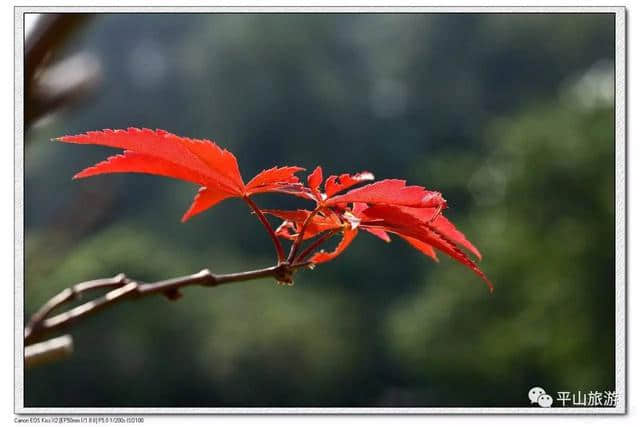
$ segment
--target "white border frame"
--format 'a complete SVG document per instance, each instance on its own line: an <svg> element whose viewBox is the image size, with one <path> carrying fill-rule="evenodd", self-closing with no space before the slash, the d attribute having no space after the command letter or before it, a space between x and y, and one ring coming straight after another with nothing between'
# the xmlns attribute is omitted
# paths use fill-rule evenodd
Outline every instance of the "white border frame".
<svg viewBox="0 0 640 427"><path fill-rule="evenodd" d="M626 148L626 9L622 7L426 7L419 6L395 7L388 6L354 7L189 7L18 7L14 7L15 48L14 52L15 76L14 180L15 196L14 228L15 232L14 273L15 282L14 295L15 313L14 410L16 414L265 414L626 414L627 401L626 388ZM42 408L24 407L23 337L24 331L23 311L24 223L23 173L24 167L23 87L24 13L52 13L56 12L117 13L222 13L311 13L315 12L344 13L581 13L615 13L615 221L615 295L616 351L615 355L617 406L584 408L569 407L476 408L373 407L365 408L334 407L322 408L315 407L283 408L271 407L253 408L134 408L124 407Z"/></svg>

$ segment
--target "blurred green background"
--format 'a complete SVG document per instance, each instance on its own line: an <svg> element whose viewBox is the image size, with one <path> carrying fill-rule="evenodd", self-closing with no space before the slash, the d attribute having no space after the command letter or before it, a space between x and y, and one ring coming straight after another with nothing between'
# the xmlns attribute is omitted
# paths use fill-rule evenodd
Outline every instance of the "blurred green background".
<svg viewBox="0 0 640 427"><path fill-rule="evenodd" d="M71 175L115 151L98 147L49 143L51 137L104 128L145 127L165 129L180 135L213 139L236 154L245 178L274 165L323 166L328 174L371 170L378 178L397 177L443 192L451 207L446 213L484 254L481 266L497 287L493 296L474 274L444 256L437 265L397 239L389 244L362 234L338 260L297 276L294 288L263 280L211 289L189 288L175 304L159 296L114 307L72 329L76 347L71 359L25 371L25 406L530 406L526 393L534 385L550 391L614 390L614 15L600 14L201 14L104 14L90 18L48 57L54 62L80 53L93 59L102 77L85 100L41 119L27 130L25 143L26 317L55 293L74 283L123 272L146 282L208 269L221 273L257 268L273 263L271 243L242 202L230 200L182 225L179 220L195 195L195 185L145 175L110 175L72 182ZM286 197L261 197L260 205L290 207L295 202Z"/></svg>

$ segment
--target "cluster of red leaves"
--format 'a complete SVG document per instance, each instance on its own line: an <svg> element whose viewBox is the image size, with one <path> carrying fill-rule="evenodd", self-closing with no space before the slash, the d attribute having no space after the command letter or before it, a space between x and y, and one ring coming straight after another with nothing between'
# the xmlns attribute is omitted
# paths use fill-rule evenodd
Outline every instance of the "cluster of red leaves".
<svg viewBox="0 0 640 427"><path fill-rule="evenodd" d="M439 192L428 190L420 186L408 186L404 180L387 179L359 186L363 183L374 180L373 174L367 172L329 176L323 183L323 171L319 166L308 176L305 186L295 174L305 169L298 167L276 167L262 171L245 184L234 155L211 141L181 137L162 130L130 128L126 130L104 130L57 138L61 142L99 145L123 149L123 153L111 157L76 174L74 179L109 173L141 173L165 176L191 182L201 186L192 204L183 217L184 221L228 198L239 197L249 204L269 232L276 245L279 262L320 264L331 260L343 253L361 229L389 243L391 234L399 237L430 258L437 260L436 250L443 252L470 269L484 280L492 291L492 284L462 248L480 259L480 253L442 213L447 206L445 200ZM284 193L312 201L315 208L308 210L289 210L259 209L251 199L252 195L271 192ZM342 239L332 252L317 250L323 243L336 234L341 234ZM269 214L284 221L274 232L262 213ZM279 238L292 240L291 251L285 261ZM307 248L299 252L302 242L312 239Z"/></svg>

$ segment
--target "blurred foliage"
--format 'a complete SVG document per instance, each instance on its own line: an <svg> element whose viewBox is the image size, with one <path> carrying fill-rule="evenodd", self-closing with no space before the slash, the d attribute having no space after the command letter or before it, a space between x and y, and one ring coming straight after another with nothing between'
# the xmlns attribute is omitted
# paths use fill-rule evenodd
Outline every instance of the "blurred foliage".
<svg viewBox="0 0 640 427"><path fill-rule="evenodd" d="M473 403L489 405L497 399L517 405L523 400L513 389L528 390L532 384L546 384L546 390L613 390L614 338L614 264L612 114L611 108L583 111L568 103L546 104L512 118L497 119L488 129L486 141L491 148L469 180L478 206L465 221L464 229L473 230L478 244L492 261L486 261L490 276L499 285L488 301L485 295L468 292L460 281L458 268L453 262L435 270L429 279L432 285L405 297L390 310L387 340L411 383L447 381L450 389L434 398L444 405L458 403L460 386L474 395ZM483 390L492 390L491 396L481 394Z"/></svg>
<svg viewBox="0 0 640 427"><path fill-rule="evenodd" d="M104 157L111 150L47 143L51 137L101 128L160 127L185 136L212 138L235 153L246 176L273 165L298 164L310 169L319 163L330 173L371 170L379 177L398 177L442 191L450 202L449 216L484 253L483 267L497 287L492 296L475 276L444 257L435 265L401 242L384 243L362 235L338 261L298 276L294 288L280 287L266 280L211 289L190 288L176 304L159 297L119 305L74 328L75 352L71 359L25 372L25 406L374 406L528 406L527 391L536 384L550 391L609 390L614 389L614 134L613 87L614 15L530 14L345 15L109 14L96 17L56 58L86 49L101 58L103 85L86 105L46 119L27 133L25 180L26 266L26 316L59 290L76 282L123 272L143 280L156 280L209 268L221 273L267 266L272 262L270 241L244 205L231 200L183 225L178 221L196 191L193 186L156 177L115 175L70 182L73 173ZM293 206L287 197L260 198L261 205Z"/></svg>

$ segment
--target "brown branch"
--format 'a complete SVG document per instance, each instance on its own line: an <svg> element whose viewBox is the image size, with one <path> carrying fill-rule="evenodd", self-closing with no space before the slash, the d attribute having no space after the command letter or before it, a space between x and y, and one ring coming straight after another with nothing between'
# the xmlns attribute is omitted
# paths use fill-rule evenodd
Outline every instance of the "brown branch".
<svg viewBox="0 0 640 427"><path fill-rule="evenodd" d="M112 278L104 279L99 279L80 283L64 290L56 295L44 304L31 318L25 329L25 336L29 336L35 331L42 326L44 319L54 310L67 302L80 298L83 292L105 288L116 288L128 283L128 280L124 274L119 274Z"/></svg>
<svg viewBox="0 0 640 427"><path fill-rule="evenodd" d="M228 283L241 282L262 278L271 277L282 283L292 283L292 277L297 269L308 267L310 263L298 263L294 265L283 264L256 270L237 273L215 275L206 269L194 274L151 283L143 283L127 278L123 273L110 278L93 280L75 285L62 291L47 302L32 317L25 330L25 344L34 343L45 335L68 327L78 321L114 304L130 299L140 298L156 294L163 294L171 299L176 299L180 297L180 289L187 286L196 285L211 287ZM48 316L56 309L67 303L78 299L82 292L100 289L110 289L106 294L56 315Z"/></svg>

